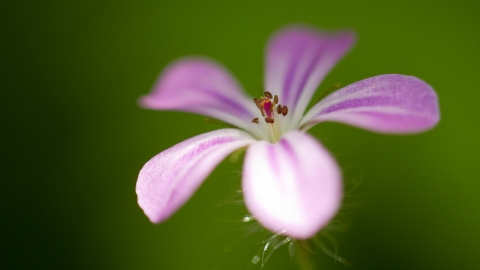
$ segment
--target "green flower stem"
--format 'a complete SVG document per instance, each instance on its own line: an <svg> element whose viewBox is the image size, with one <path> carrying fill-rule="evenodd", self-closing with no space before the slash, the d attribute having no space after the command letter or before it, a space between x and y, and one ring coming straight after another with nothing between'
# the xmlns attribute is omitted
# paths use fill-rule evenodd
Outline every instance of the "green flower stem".
<svg viewBox="0 0 480 270"><path fill-rule="evenodd" d="M316 269L316 265L314 261L313 254L304 246L309 244L304 241L298 240L295 242L296 248L296 258L298 262L299 268L303 270L314 270Z"/></svg>

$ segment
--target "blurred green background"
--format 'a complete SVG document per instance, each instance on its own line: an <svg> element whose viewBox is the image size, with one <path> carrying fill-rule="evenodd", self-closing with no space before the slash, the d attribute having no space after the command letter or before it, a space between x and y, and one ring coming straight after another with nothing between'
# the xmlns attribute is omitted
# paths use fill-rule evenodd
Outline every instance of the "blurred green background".
<svg viewBox="0 0 480 270"><path fill-rule="evenodd" d="M248 266L251 259L263 246L256 241L244 240L229 253L223 248L241 232L235 227L246 212L242 206L229 205L216 207L232 195L232 189L240 185L241 163L223 162L187 204L168 221L159 225L151 224L137 205L134 191L137 174L145 162L161 151L187 138L219 127L202 121L202 116L185 113L143 110L137 106L137 97L149 92L160 71L172 60L187 55L205 55L220 61L232 71L251 95L258 95L262 89L264 45L270 34L285 23L300 22L327 29L352 28L358 32L358 44L329 75L321 86L321 91L336 83L346 85L371 76L390 73L414 75L430 83L439 95L442 120L434 130L417 136L385 136L338 124L324 123L311 130L335 155L343 168L346 182L359 182L361 186L351 194L358 203L357 211L349 215L349 230L339 235L340 255L353 262L353 267L346 267L319 253L317 262L321 269L479 269L480 245L479 117L480 5L478 1L342 1L35 1L4 1L0 4L2 129L1 148L2 154L0 260L0 269L260 269ZM292 269L287 249L282 247L273 255L263 269Z"/></svg>

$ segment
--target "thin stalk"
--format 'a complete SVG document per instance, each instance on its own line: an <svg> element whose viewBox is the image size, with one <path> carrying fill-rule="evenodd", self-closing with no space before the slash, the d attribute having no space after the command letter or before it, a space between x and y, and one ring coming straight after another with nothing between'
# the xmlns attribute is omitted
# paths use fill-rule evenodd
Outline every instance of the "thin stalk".
<svg viewBox="0 0 480 270"><path fill-rule="evenodd" d="M304 242L306 241L296 241L295 244L298 265L299 265L300 269L305 270L315 270L316 266L314 261L313 254L303 245L308 244Z"/></svg>
<svg viewBox="0 0 480 270"><path fill-rule="evenodd" d="M338 83L334 85L329 88L325 91L317 98L313 104L316 104L317 103L324 98L332 91L337 89L341 87L340 83Z"/></svg>

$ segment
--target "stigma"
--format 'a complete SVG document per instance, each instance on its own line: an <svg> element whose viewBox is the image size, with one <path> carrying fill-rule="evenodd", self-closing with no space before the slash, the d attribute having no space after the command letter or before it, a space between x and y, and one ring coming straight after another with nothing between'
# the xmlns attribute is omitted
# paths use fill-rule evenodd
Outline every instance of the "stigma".
<svg viewBox="0 0 480 270"><path fill-rule="evenodd" d="M264 96L261 96L260 99L254 98L253 100L256 106L259 110L266 123L271 124L275 123L275 118L282 116L286 116L288 113L288 106L283 106L279 104L279 99L277 95L273 96L270 92L264 92ZM259 118L256 118L251 121L257 124L259 123Z"/></svg>

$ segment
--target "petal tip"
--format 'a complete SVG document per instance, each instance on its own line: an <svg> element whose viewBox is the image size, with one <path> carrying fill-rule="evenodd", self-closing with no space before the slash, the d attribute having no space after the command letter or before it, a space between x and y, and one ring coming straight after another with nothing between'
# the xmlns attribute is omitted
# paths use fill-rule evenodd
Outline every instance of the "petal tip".
<svg viewBox="0 0 480 270"><path fill-rule="evenodd" d="M335 29L324 29L315 27L311 25L299 23L291 24L282 27L273 32L269 39L269 44L277 38L283 36L289 38L293 36L302 37L307 37L312 38L317 37L335 39L343 41L350 46L354 45L356 43L358 35L355 29L351 28Z"/></svg>
<svg viewBox="0 0 480 270"><path fill-rule="evenodd" d="M318 123L326 121L340 122L382 134L413 134L428 131L437 125L440 119L438 96L432 87L424 81L416 77L396 74L387 74L373 77L354 83L332 93L311 108L303 118L301 124L307 129Z"/></svg>
<svg viewBox="0 0 480 270"><path fill-rule="evenodd" d="M298 131L292 131L284 135L279 143L273 144L261 142L251 145L246 155L244 166L244 178L242 184L246 206L262 225L273 232L290 236L299 239L307 239L314 235L330 221L335 216L341 203L343 189L340 170L337 163L324 147L311 136Z"/></svg>
<svg viewBox="0 0 480 270"><path fill-rule="evenodd" d="M235 129L220 129L191 138L165 150L148 161L141 169L138 176L136 186L136 192L139 205L151 222L158 223L167 219L175 213L193 194L218 164L229 154L235 150L250 144L252 137L245 132Z"/></svg>

